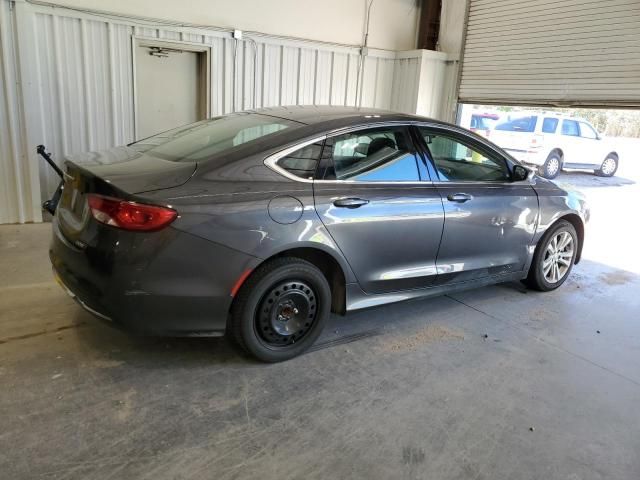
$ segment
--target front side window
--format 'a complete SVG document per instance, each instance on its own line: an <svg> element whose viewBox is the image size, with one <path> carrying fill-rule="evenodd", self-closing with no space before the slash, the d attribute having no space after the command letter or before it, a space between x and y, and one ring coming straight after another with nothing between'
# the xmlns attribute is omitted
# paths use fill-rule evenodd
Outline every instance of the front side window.
<svg viewBox="0 0 640 480"><path fill-rule="evenodd" d="M562 127L562 135L571 136L580 136L578 124L578 122L573 120L563 120Z"/></svg>
<svg viewBox="0 0 640 480"><path fill-rule="evenodd" d="M555 133L559 122L559 118L548 117L544 118L542 128L542 133L546 133L553 134Z"/></svg>
<svg viewBox="0 0 640 480"><path fill-rule="evenodd" d="M584 138L593 139L597 139L598 135L596 131L588 124L584 122L580 122L579 127L580 125L580 136Z"/></svg>
<svg viewBox="0 0 640 480"><path fill-rule="evenodd" d="M313 179L315 174L322 149L322 142L318 142L301 148L279 159L276 163L279 167L296 176L305 179Z"/></svg>
<svg viewBox="0 0 640 480"><path fill-rule="evenodd" d="M330 167L325 170L324 179L329 179L370 182L420 181L420 177L418 172L417 159L404 128L400 127L382 127L343 134L327 139L323 156L329 163Z"/></svg>
<svg viewBox="0 0 640 480"><path fill-rule="evenodd" d="M537 116L533 115L528 116L524 116L516 118L499 123L495 126L495 130L505 131L524 132L534 132L536 126L537 120Z"/></svg>
<svg viewBox="0 0 640 480"><path fill-rule="evenodd" d="M424 139L441 181L479 181L500 182L509 181L510 177L506 162L500 158L495 158L490 154L482 152L468 144L464 139L431 131L420 127L421 134Z"/></svg>

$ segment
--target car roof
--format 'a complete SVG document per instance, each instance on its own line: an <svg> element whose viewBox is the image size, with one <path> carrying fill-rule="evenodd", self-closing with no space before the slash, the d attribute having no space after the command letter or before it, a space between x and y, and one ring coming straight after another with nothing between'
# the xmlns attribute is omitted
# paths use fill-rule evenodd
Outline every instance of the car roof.
<svg viewBox="0 0 640 480"><path fill-rule="evenodd" d="M527 111L523 110L521 111L507 112L506 115L509 120L522 117L529 116L536 116L551 117L561 119L580 121L591 124L588 120L583 117L579 117L558 112L550 111Z"/></svg>
<svg viewBox="0 0 640 480"><path fill-rule="evenodd" d="M446 125L446 123L425 117L380 109L337 106L305 105L301 106L294 106L274 107L252 110L251 112L285 119L306 125L315 127L319 130L330 130L356 124L378 123L404 121L409 122L428 122Z"/></svg>

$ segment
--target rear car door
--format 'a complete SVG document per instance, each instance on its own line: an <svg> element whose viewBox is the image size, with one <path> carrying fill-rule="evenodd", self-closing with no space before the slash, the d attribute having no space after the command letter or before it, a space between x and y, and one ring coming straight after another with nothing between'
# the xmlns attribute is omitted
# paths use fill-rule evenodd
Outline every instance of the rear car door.
<svg viewBox="0 0 640 480"><path fill-rule="evenodd" d="M529 181L511 182L511 165L500 153L463 132L442 127L421 126L417 128L424 147L430 158L437 178L434 182L443 200L445 215L443 234L436 263L438 274L436 284L455 283L519 271L525 269L538 217L538 201L537 196Z"/></svg>
<svg viewBox="0 0 640 480"><path fill-rule="evenodd" d="M435 263L444 223L443 205L440 195L428 178L426 159L417 152L407 127L402 125L361 127L327 137L324 148L319 172L314 181L314 194L316 211L353 270L362 289L369 294L427 287L433 284L437 272Z"/></svg>

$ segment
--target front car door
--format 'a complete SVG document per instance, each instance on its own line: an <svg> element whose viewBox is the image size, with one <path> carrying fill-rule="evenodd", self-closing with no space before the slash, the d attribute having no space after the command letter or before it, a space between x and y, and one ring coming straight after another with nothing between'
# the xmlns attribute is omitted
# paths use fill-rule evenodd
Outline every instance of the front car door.
<svg viewBox="0 0 640 480"><path fill-rule="evenodd" d="M368 293L380 293L427 287L433 284L437 272L435 263L444 223L443 204L439 193L429 180L426 165L426 159L417 152L407 127L402 125L361 127L327 137L323 151L320 170L314 182L315 207L319 216L350 265L362 289Z"/></svg>
<svg viewBox="0 0 640 480"><path fill-rule="evenodd" d="M511 164L497 151L464 132L436 126L418 126L417 130L432 163L437 179L434 183L441 195L444 204L445 222L436 265L438 273L437 284L455 283L522 271L526 266L533 247L532 243L538 216L538 201L537 196L529 181L511 182Z"/></svg>
<svg viewBox="0 0 640 480"><path fill-rule="evenodd" d="M580 138L578 140L577 150L579 157L575 162L570 162L577 164L576 167L591 166L599 166L605 158L607 152L604 151L602 142L596 130L589 124L583 121L579 121Z"/></svg>
<svg viewBox="0 0 640 480"><path fill-rule="evenodd" d="M560 142L560 147L563 152L563 165L568 165L582 162L582 158L580 133L578 121L570 119L562 119L561 134L559 138Z"/></svg>

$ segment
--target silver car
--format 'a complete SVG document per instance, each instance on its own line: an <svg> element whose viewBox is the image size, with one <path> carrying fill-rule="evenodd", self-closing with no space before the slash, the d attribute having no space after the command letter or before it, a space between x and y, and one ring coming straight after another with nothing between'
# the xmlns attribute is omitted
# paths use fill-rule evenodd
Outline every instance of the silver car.
<svg viewBox="0 0 640 480"><path fill-rule="evenodd" d="M523 280L533 288L545 291L560 287L580 258L589 212L583 198L537 176L489 141L459 127L422 117L375 110L326 107L290 107L239 113L207 120L108 151L77 156L65 162L62 189L46 207L55 213L50 256L58 281L85 308L111 324L144 334L200 336L228 335L252 356L267 362L281 361L302 353L318 338L331 311L339 314L383 304L508 281Z"/></svg>

